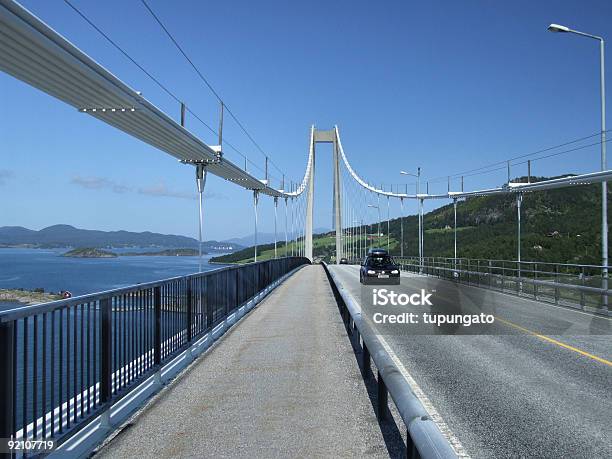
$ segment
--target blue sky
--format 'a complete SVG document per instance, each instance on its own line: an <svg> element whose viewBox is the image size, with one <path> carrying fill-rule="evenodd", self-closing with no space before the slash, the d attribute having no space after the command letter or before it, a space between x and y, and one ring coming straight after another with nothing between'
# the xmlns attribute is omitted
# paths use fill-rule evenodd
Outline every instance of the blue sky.
<svg viewBox="0 0 612 459"><path fill-rule="evenodd" d="M422 168L424 178L447 176L598 132L599 128L599 58L597 41L545 31L551 21L612 39L612 3L608 1L450 1L412 2L404 1L272 2L228 1L216 2L148 0L150 4L265 151L290 179L300 180L305 165L310 124L326 129L338 124L346 153L358 172L373 183L405 183L398 170ZM19 225L38 229L58 222L86 228L165 232L195 236L197 232L194 169L10 77L0 73L0 113L2 162L0 166L0 225ZM218 108L214 99L139 1L74 1L75 5L211 125L216 126ZM24 0L23 5L166 112L178 116L179 106L60 0ZM207 185L205 239L223 239L248 234L253 228L251 193L211 176ZM533 163L535 176L598 170L599 146ZM331 150L322 148L317 159L315 226L331 226ZM263 168L263 157L230 120L224 127L225 137ZM505 181L505 170L491 174L466 177L466 190L498 185ZM263 231L273 231L272 201L262 198L260 223ZM186 126L210 144L216 142L204 128L188 116ZM431 185L431 192L447 190L445 180ZM513 168L512 176L526 174L525 166ZM243 161L227 150L227 158Z"/></svg>

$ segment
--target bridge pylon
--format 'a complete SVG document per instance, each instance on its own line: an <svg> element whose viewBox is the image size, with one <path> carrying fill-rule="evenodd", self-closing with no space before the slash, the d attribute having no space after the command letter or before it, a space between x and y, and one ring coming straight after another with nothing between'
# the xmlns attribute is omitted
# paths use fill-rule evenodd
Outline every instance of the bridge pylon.
<svg viewBox="0 0 612 459"><path fill-rule="evenodd" d="M334 185L334 222L336 245L336 263L338 263L343 256L342 237L342 214L341 191L341 179L340 156L338 144L338 137L337 128L326 130L316 129L314 125L311 128L310 152L312 159L310 171L309 170L305 230L305 256L313 261L313 244L312 240L313 226L314 182L314 174L316 154L316 143L332 143L332 154Z"/></svg>

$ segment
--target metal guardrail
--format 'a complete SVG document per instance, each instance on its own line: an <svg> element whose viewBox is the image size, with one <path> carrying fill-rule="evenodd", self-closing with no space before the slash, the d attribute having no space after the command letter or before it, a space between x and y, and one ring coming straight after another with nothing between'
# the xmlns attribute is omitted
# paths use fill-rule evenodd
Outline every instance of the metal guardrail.
<svg viewBox="0 0 612 459"><path fill-rule="evenodd" d="M56 446L64 442L136 388L194 342L214 329L256 295L284 275L310 261L301 257L288 257L173 278L119 289L0 312L0 349L3 354L0 360L0 438L13 439L55 440Z"/></svg>
<svg viewBox="0 0 612 459"><path fill-rule="evenodd" d="M328 267L326 263L322 263L337 297L342 317L355 345L361 348L362 369L365 377L369 376L372 360L378 371L377 380L378 394L377 417L381 420L389 416L388 401L389 393L407 429L407 437L406 454L408 458L438 459L458 457L455 452L419 400L378 337L374 334L366 331L367 325L361 315L361 307Z"/></svg>
<svg viewBox="0 0 612 459"><path fill-rule="evenodd" d="M604 282L604 271L602 266L522 261L495 260L456 258L424 257L421 264L418 257L394 257L402 270L444 278L468 285L472 285L528 297L541 301L548 301L557 304L583 309L591 308L595 311L603 311L604 299L612 294L610 290L601 286Z"/></svg>

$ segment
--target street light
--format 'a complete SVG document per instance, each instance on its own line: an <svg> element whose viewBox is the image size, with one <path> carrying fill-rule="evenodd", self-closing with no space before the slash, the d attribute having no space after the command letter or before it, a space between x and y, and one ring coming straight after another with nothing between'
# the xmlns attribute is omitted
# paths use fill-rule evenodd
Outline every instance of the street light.
<svg viewBox="0 0 612 459"><path fill-rule="evenodd" d="M607 170L606 147L605 94L605 74L604 39L598 36L574 30L568 27L556 24L550 24L547 29L551 32L571 33L593 39L598 40L600 44L600 90L601 112L601 171ZM602 249L602 288L607 290L608 284L608 234L607 211L607 182L603 181L602 184ZM608 304L608 297L604 294L602 299L604 310L607 310Z"/></svg>
<svg viewBox="0 0 612 459"><path fill-rule="evenodd" d="M372 208L376 208L378 211L378 227L377 240L379 240L380 236L380 229L381 219L380 210L380 206L375 205L371 204L368 204L368 207Z"/></svg>
<svg viewBox="0 0 612 459"><path fill-rule="evenodd" d="M551 32L561 32L565 33L570 32L570 29L568 27L556 24L551 24L548 26L548 30Z"/></svg>
<svg viewBox="0 0 612 459"><path fill-rule="evenodd" d="M359 226L359 230L358 234L356 231L358 238L356 245L357 258L361 258L362 254L363 241L362 240L362 230L363 220L359 221L360 220L353 220L353 224L358 224Z"/></svg>

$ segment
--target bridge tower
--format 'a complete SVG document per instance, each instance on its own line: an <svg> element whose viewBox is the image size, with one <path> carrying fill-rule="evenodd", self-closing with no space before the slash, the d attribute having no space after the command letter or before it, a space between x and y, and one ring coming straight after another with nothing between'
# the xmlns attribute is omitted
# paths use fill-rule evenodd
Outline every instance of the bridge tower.
<svg viewBox="0 0 612 459"><path fill-rule="evenodd" d="M336 244L336 264L343 257L342 242L342 217L341 194L341 179L340 156L336 129L324 130L320 130L312 126L311 131L311 141L310 146L312 157L311 168L309 172L305 229L305 256L313 261L313 246L312 242L313 224L314 175L316 152L316 143L331 143L333 148L332 155L334 188L333 186L334 212L334 221Z"/></svg>

